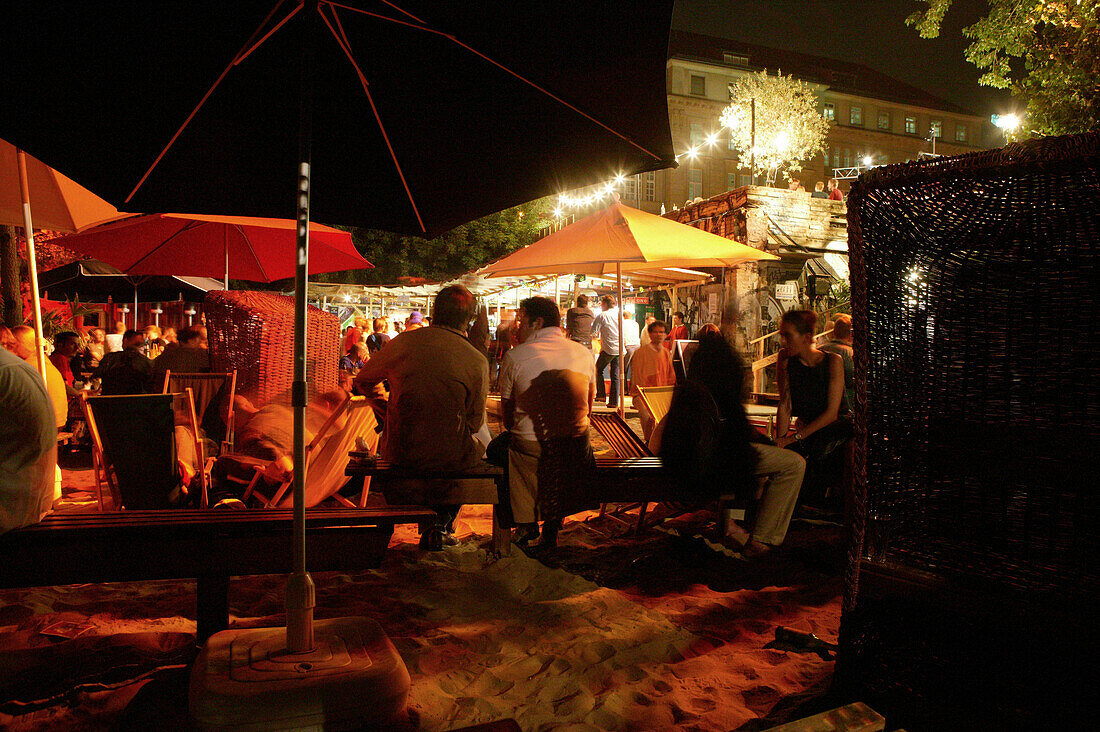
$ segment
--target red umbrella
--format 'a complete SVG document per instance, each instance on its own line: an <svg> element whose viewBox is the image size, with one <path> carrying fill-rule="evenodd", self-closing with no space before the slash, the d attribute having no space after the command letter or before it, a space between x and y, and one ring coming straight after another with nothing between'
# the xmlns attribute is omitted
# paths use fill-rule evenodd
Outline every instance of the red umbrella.
<svg viewBox="0 0 1100 732"><path fill-rule="evenodd" d="M163 274L234 278L252 281L268 282L294 276L295 262L285 254L295 246L296 224L293 220L188 214L152 214L133 217L113 222L73 235L55 240L57 244L108 263L131 275ZM355 250L350 233L311 222L310 229L309 267L311 272L328 272L373 267Z"/></svg>

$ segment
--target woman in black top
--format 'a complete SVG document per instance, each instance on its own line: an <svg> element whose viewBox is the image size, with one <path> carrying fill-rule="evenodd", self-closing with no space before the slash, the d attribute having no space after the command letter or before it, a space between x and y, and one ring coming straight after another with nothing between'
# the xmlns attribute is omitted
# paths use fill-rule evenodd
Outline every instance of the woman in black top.
<svg viewBox="0 0 1100 732"><path fill-rule="evenodd" d="M849 437L848 409L844 396L844 371L842 357L820 350L814 345L815 313L806 309L785 312L781 320L780 335L785 345L778 359L779 384L779 404L777 418L777 445L793 449L808 458L820 458L830 453Z"/></svg>

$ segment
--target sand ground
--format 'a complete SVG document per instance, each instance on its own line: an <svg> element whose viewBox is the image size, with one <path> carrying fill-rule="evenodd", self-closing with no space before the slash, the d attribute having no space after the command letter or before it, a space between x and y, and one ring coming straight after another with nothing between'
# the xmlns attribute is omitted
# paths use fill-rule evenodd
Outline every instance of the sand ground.
<svg viewBox="0 0 1100 732"><path fill-rule="evenodd" d="M396 645L411 674L410 718L417 729L444 730L513 717L523 730L764 729L814 705L798 705L825 691L834 661L775 645L776 625L809 631L835 643L839 624L842 553L840 528L795 521L782 551L752 564L706 541L714 516L704 510L672 518L642 536L628 535L622 525L588 512L567 521L558 549L537 560L518 552L498 560L487 553L491 522L489 507L466 507L457 524L459 545L436 554L418 552L414 527L399 527L383 567L374 571L317 574L318 617L367 616L379 622ZM169 581L0 590L0 727L21 730L181 727L184 714L187 666L194 657L194 583ZM282 624L282 576L235 578L231 588L231 620L240 628ZM66 471L63 510L94 510L88 471Z"/></svg>

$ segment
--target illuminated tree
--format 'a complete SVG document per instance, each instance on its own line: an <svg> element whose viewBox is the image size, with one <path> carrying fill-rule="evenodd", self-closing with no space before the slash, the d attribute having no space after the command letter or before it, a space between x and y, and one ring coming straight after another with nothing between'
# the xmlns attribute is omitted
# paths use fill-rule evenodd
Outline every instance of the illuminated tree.
<svg viewBox="0 0 1100 732"><path fill-rule="evenodd" d="M729 84L731 102L721 113L720 122L730 130L731 142L738 154L740 168L748 168L753 157L755 168L752 173L766 172L770 183L781 173L785 179L793 172L801 170L803 162L822 152L829 127L828 122L818 110L817 98L810 86L790 76L770 75L765 70L741 78ZM755 106L755 122L753 126L753 110ZM755 127L755 156L753 153Z"/></svg>
<svg viewBox="0 0 1100 732"><path fill-rule="evenodd" d="M1100 128L1100 15L1100 0L988 0L988 13L962 32L973 41L966 51L966 59L984 71L980 84L1011 90L1016 97L1027 104L1027 119L1021 131L1022 136L1076 133ZM906 23L917 28L923 38L937 38L944 17L954 0L922 0L928 9L910 15Z"/></svg>

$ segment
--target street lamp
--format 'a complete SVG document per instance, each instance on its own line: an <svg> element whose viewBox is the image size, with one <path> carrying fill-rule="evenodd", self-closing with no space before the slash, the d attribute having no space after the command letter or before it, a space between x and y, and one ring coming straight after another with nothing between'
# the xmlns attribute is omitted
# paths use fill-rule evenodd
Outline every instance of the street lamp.
<svg viewBox="0 0 1100 732"><path fill-rule="evenodd" d="M991 121L993 125L1001 129L1005 136L1006 142L1010 140L1011 138L1022 125L1023 120L1016 113L1011 113L1004 115L991 115Z"/></svg>

